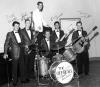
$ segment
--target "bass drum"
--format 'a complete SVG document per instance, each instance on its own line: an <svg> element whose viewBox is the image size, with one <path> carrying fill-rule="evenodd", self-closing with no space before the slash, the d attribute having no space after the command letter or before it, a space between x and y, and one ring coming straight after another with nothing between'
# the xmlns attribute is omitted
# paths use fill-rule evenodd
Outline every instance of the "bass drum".
<svg viewBox="0 0 100 87"><path fill-rule="evenodd" d="M39 74L42 76L44 76L48 74L48 61L46 57L41 57L39 60Z"/></svg>
<svg viewBox="0 0 100 87"><path fill-rule="evenodd" d="M52 80L53 78L53 80L63 84L69 83L72 79L74 74L74 72L73 68L71 64L64 60L60 61L57 61L52 64L49 70L49 73Z"/></svg>

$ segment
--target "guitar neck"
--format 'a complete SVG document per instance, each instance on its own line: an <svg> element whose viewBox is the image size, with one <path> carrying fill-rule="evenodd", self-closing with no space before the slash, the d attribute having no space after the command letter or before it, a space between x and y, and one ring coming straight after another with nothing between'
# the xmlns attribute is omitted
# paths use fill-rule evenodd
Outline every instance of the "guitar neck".
<svg viewBox="0 0 100 87"><path fill-rule="evenodd" d="M100 34L97 32L89 39L89 43L90 42L98 35Z"/></svg>
<svg viewBox="0 0 100 87"><path fill-rule="evenodd" d="M68 38L70 34L75 30L73 29L69 32L68 36L67 33L63 35L63 36L60 40L61 42L64 38Z"/></svg>
<svg viewBox="0 0 100 87"><path fill-rule="evenodd" d="M85 36L87 37L94 31L92 30Z"/></svg>
<svg viewBox="0 0 100 87"><path fill-rule="evenodd" d="M35 29L34 28L34 24L33 19L33 12L31 12L31 28Z"/></svg>
<svg viewBox="0 0 100 87"><path fill-rule="evenodd" d="M97 27L96 25L87 35L88 36L94 31L98 28Z"/></svg>

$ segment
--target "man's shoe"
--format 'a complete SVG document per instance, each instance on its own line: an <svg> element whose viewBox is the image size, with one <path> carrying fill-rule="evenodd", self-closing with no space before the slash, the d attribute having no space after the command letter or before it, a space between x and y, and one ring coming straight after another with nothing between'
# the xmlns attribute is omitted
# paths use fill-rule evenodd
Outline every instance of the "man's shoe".
<svg viewBox="0 0 100 87"><path fill-rule="evenodd" d="M13 87L16 87L17 85L17 83L13 83Z"/></svg>
<svg viewBox="0 0 100 87"><path fill-rule="evenodd" d="M85 73L86 76L89 76L89 73Z"/></svg>
<svg viewBox="0 0 100 87"><path fill-rule="evenodd" d="M26 82L30 82L30 80L28 79L26 79Z"/></svg>
<svg viewBox="0 0 100 87"><path fill-rule="evenodd" d="M27 83L31 80L27 79L25 81L21 81L21 83Z"/></svg>

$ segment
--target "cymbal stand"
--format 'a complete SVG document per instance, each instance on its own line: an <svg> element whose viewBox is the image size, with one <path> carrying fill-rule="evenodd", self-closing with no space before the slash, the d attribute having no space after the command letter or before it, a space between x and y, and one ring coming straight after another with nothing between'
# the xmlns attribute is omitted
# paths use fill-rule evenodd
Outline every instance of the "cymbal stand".
<svg viewBox="0 0 100 87"><path fill-rule="evenodd" d="M74 68L74 73L77 75L73 77L75 78L78 78L79 79L78 71L77 64L77 59L75 60L76 62L76 71Z"/></svg>
<svg viewBox="0 0 100 87"><path fill-rule="evenodd" d="M76 71L74 68L74 75L75 73L74 78L78 79L77 80L77 83L78 87L80 87L79 80L78 70L77 63L77 59L75 60L76 62L75 66L76 64ZM75 77L75 75L76 75L76 76Z"/></svg>
<svg viewBox="0 0 100 87"><path fill-rule="evenodd" d="M75 63L76 71L74 68L74 72L76 75L76 77L74 75L74 78L77 78L79 79L78 70L77 64L77 60L76 58ZM72 44L75 44L77 40L73 41L75 42L72 42L67 46L64 47L70 47L74 45ZM75 52L76 57L77 55L77 53Z"/></svg>
<svg viewBox="0 0 100 87"><path fill-rule="evenodd" d="M59 44L57 44L57 53L59 54L60 53L59 48Z"/></svg>
<svg viewBox="0 0 100 87"><path fill-rule="evenodd" d="M74 73L73 80L74 78L77 79L77 80L78 84L77 82L78 86L79 87L80 87L79 84L79 78L78 71L77 62L77 58L75 61L75 68L73 68ZM76 71L75 69L76 67ZM76 55L77 57L77 54Z"/></svg>

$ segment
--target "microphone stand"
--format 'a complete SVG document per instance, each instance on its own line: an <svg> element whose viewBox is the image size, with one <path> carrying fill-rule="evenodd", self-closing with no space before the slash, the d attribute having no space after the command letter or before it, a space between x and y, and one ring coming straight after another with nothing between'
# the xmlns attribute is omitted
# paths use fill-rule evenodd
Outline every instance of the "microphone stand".
<svg viewBox="0 0 100 87"><path fill-rule="evenodd" d="M36 74L37 72L36 77L37 83L37 87L42 87L40 86L48 85L46 84L40 83L39 72L40 72L39 69L39 62L40 58L38 46L38 42L35 43L36 47L36 53L35 57L36 63Z"/></svg>
<svg viewBox="0 0 100 87"><path fill-rule="evenodd" d="M6 66L7 70L7 79L8 83L7 81L7 87L10 87L9 75L9 71L8 67L9 69L8 62L10 60L6 59L6 62L7 66L6 64L7 68Z"/></svg>
<svg viewBox="0 0 100 87"><path fill-rule="evenodd" d="M7 68L6 66L7 69L7 87L10 87L10 80L9 67L9 63L12 59L7 58L6 61L7 66L6 64Z"/></svg>

